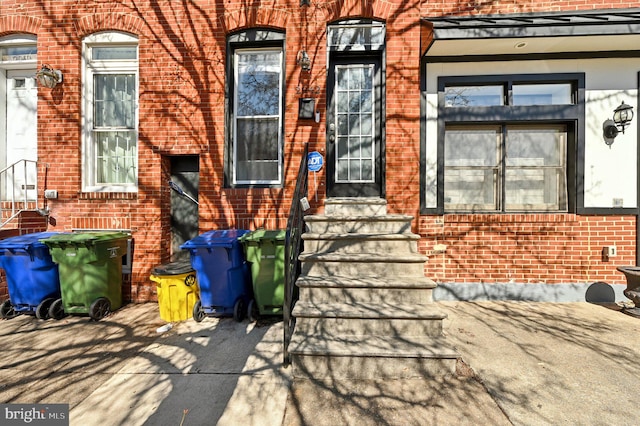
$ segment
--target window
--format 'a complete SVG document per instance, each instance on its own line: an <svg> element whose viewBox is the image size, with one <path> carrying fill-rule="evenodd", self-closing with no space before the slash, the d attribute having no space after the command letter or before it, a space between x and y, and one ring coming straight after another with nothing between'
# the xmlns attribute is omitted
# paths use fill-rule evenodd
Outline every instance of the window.
<svg viewBox="0 0 640 426"><path fill-rule="evenodd" d="M0 65L4 68L12 68L23 67L27 64L32 64L35 66L37 55L36 39L33 35L19 34L7 36L0 38Z"/></svg>
<svg viewBox="0 0 640 426"><path fill-rule="evenodd" d="M483 106L490 106L503 105L504 93L503 86L491 86L453 86L445 88L446 107L460 107Z"/></svg>
<svg viewBox="0 0 640 426"><path fill-rule="evenodd" d="M110 192L133 192L137 191L138 119L137 109L138 103L138 59L137 38L121 33L100 33L85 38L83 45L84 51L84 73L83 88L85 96L84 115L84 145L83 190L89 192L99 191Z"/></svg>
<svg viewBox="0 0 640 426"><path fill-rule="evenodd" d="M573 95L572 84L561 83L559 84L514 84L512 88L513 98L512 105L555 105L572 104Z"/></svg>
<svg viewBox="0 0 640 426"><path fill-rule="evenodd" d="M445 202L445 210L500 211L524 211L528 210L547 211L559 211L566 210L566 184L565 165L567 132L564 126L551 125L517 126L472 126L448 127L445 133L445 180L444 184Z"/></svg>
<svg viewBox="0 0 640 426"><path fill-rule="evenodd" d="M285 33L263 29L252 29L231 34L227 40L227 106L226 110L227 118L225 154L225 185L232 187L277 187L282 185L283 180L284 76L284 51Z"/></svg>
<svg viewBox="0 0 640 426"><path fill-rule="evenodd" d="M584 78L582 74L546 76L542 75L525 76L439 77L439 124L443 130L438 145L439 167L437 172L438 192L438 212L563 212L572 209L571 193L575 195L575 178L569 178L576 171L579 120L584 120L583 98Z"/></svg>
<svg viewBox="0 0 640 426"><path fill-rule="evenodd" d="M281 184L282 166L281 120L282 100L282 49L253 49L251 50L236 50L234 56L234 99L233 162L235 166L233 170L233 183L238 184Z"/></svg>

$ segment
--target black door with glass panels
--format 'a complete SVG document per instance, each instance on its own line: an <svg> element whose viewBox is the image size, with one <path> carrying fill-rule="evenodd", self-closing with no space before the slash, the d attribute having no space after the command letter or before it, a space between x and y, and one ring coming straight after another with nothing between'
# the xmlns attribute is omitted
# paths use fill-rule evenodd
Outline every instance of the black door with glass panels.
<svg viewBox="0 0 640 426"><path fill-rule="evenodd" d="M330 60L328 79L327 145L327 196L332 197L383 197L383 184L384 172L382 130L382 91L381 87L382 77L381 62L379 56L362 57L356 56L335 57Z"/></svg>

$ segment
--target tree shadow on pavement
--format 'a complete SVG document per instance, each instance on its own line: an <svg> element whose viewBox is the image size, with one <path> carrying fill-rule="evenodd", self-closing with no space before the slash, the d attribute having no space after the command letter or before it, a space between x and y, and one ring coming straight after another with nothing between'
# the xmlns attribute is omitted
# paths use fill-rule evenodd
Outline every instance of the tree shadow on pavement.
<svg viewBox="0 0 640 426"><path fill-rule="evenodd" d="M640 342L637 338L640 324L636 319L604 306L581 302L573 303L544 303L504 301L482 302L438 302L449 316L445 323L445 333L512 422L519 425L558 424L625 424L630 416L640 414L633 400L640 390L640 385L632 373L637 363L637 355L640 351Z"/></svg>
<svg viewBox="0 0 640 426"><path fill-rule="evenodd" d="M80 316L69 316L60 321L39 321L32 317L20 316L12 320L0 322L0 334L6 346L0 365L3 382L0 388L0 402L5 403L69 403L71 425L155 425L180 424L191 425L223 423L229 418L249 424L252 417L259 418L274 400L247 402L244 397L264 393L270 397L274 391L283 388L279 421L281 422L289 382L281 366L282 326L276 322L239 323L230 318L207 318L200 323L190 320L175 324L171 330L162 334L157 333L157 329L166 323L159 318L156 304L127 305L99 322Z"/></svg>

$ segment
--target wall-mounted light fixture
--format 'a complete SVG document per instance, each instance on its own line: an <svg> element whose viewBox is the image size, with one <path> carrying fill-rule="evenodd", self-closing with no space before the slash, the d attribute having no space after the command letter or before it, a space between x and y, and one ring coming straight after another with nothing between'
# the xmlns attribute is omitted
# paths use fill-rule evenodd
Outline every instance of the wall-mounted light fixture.
<svg viewBox="0 0 640 426"><path fill-rule="evenodd" d="M603 124L603 136L606 144L610 146L621 131L624 134L625 129L631 122L634 116L633 107L627 104L626 105L623 100L622 104L615 109L613 115L613 119L607 119Z"/></svg>
<svg viewBox="0 0 640 426"><path fill-rule="evenodd" d="M36 78L39 85L45 87L49 88L53 88L63 80L61 71L54 69L48 65L44 64L41 68L36 74Z"/></svg>
<svg viewBox="0 0 640 426"><path fill-rule="evenodd" d="M297 60L297 64L301 67L303 71L310 72L311 68L311 60L309 56L305 50L303 50L298 53Z"/></svg>
<svg viewBox="0 0 640 426"><path fill-rule="evenodd" d="M311 2L311 0L300 0L300 7L309 6L310 6Z"/></svg>

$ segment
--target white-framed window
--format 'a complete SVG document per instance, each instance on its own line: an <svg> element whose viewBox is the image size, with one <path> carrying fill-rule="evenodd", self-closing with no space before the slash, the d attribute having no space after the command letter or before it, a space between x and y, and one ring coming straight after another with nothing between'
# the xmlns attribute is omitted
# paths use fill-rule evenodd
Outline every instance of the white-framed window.
<svg viewBox="0 0 640 426"><path fill-rule="evenodd" d="M233 100L232 159L232 185L279 185L283 182L282 161L282 151L283 51L282 47L264 47L266 48L236 49L233 54Z"/></svg>
<svg viewBox="0 0 640 426"><path fill-rule="evenodd" d="M136 192L138 176L138 87L139 82L138 39L128 34L117 32L103 32L88 36L83 41L83 192Z"/></svg>

